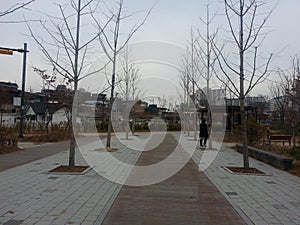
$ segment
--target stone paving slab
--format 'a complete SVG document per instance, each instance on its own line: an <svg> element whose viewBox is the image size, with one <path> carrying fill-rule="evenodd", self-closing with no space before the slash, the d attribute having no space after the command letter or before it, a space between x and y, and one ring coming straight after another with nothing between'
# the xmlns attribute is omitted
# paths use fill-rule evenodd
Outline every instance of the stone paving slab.
<svg viewBox="0 0 300 225"><path fill-rule="evenodd" d="M3 171L0 174L0 224L14 224L22 222L21 224L30 225L35 224L39 225L46 224L55 224L59 225L64 224L100 224L120 190L121 185L109 181L92 170L83 175L63 175L49 174L48 171L60 165L65 165L68 160L68 151L64 151L54 155ZM120 158L124 158L134 163L138 158L140 154L129 154L125 147L118 146L118 142L114 140L119 149L117 154ZM78 150L76 150L76 165L88 165L85 161Z"/></svg>
<svg viewBox="0 0 300 225"><path fill-rule="evenodd" d="M248 175L234 174L227 171L224 167L229 166L242 166L243 160L241 154L229 148L222 146L216 153L216 158L208 168L204 172L211 181L227 199L248 224L283 224L300 225L300 178L261 162L254 159L250 158L250 166L254 167L266 173L266 176L256 175ZM193 160L201 167L200 162L203 161L203 154L212 150L206 149L205 151L198 149L193 156ZM213 143L213 146L220 146L220 143Z"/></svg>

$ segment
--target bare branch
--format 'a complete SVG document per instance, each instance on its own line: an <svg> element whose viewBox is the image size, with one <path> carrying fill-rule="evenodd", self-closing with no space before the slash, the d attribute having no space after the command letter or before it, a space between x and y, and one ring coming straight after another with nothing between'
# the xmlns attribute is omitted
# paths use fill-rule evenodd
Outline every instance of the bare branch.
<svg viewBox="0 0 300 225"><path fill-rule="evenodd" d="M71 38L73 46L75 46L75 40L72 33L71 34L71 29L70 29L68 21L63 10L61 5L59 5L60 12L64 21L65 27L66 25L67 31L68 33L70 38Z"/></svg>
<svg viewBox="0 0 300 225"><path fill-rule="evenodd" d="M267 72L268 74L268 69L273 56L273 54L270 54L270 55L265 66L265 68L263 72L261 73L253 84L248 86L248 90L246 90L245 95L248 95L254 87L256 87L259 83L263 82L266 77ZM251 78L251 82L250 84L252 83L255 72L253 69L253 74Z"/></svg>
<svg viewBox="0 0 300 225"><path fill-rule="evenodd" d="M239 43L239 41L234 31L232 22L228 11L228 6L230 9L232 8L228 5L226 0L225 1L225 14L230 28L230 32L231 32L233 39L234 37L235 42L238 46L239 48L241 47L241 43ZM233 11L235 12L235 10L231 10ZM237 13L236 13L237 15L239 14Z"/></svg>
<svg viewBox="0 0 300 225"><path fill-rule="evenodd" d="M18 10L22 9L26 9L26 6L30 4L36 0L30 0L30 1L23 3L19 3L15 4L4 11L2 12L0 12L0 17L6 16L13 13Z"/></svg>

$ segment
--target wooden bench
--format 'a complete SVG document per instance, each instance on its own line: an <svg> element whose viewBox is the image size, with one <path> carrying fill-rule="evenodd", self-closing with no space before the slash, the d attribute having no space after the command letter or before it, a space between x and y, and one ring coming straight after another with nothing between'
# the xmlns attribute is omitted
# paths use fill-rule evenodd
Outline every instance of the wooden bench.
<svg viewBox="0 0 300 225"><path fill-rule="evenodd" d="M269 146L271 143L272 142L282 142L283 146L285 142L289 142L289 145L291 145L291 137L293 136L289 135L270 135L267 140L268 140Z"/></svg>
<svg viewBox="0 0 300 225"><path fill-rule="evenodd" d="M248 146L248 152L249 156L253 158L266 163L280 169L284 170L288 170L292 168L292 164L293 160L294 159L290 158L265 151L252 147ZM243 153L243 147L241 144L237 144L238 150L238 152Z"/></svg>

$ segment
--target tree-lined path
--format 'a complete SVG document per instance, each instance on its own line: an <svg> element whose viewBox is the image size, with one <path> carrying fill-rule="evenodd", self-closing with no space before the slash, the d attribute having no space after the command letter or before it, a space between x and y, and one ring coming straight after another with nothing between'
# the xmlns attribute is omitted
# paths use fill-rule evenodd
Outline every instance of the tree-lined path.
<svg viewBox="0 0 300 225"><path fill-rule="evenodd" d="M133 225L168 224L172 225L187 224L191 225L208 224L245 224L242 220L223 196L213 185L205 175L204 173L198 171L196 164L191 159L177 174L167 180L157 184L147 186L137 187L124 186L118 196L103 223L103 225L120 225L128 224ZM171 134L167 134L163 142L156 149L142 153L136 165L143 166L153 164L166 158L176 147L177 141Z"/></svg>

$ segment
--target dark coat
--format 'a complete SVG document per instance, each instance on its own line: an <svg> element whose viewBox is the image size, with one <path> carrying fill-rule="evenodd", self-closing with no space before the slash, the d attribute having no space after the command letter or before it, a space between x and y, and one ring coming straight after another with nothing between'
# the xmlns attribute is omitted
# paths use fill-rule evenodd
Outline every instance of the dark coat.
<svg viewBox="0 0 300 225"><path fill-rule="evenodd" d="M208 138L209 134L208 133L208 127L206 123L201 123L200 126L200 130L199 137L206 138Z"/></svg>

